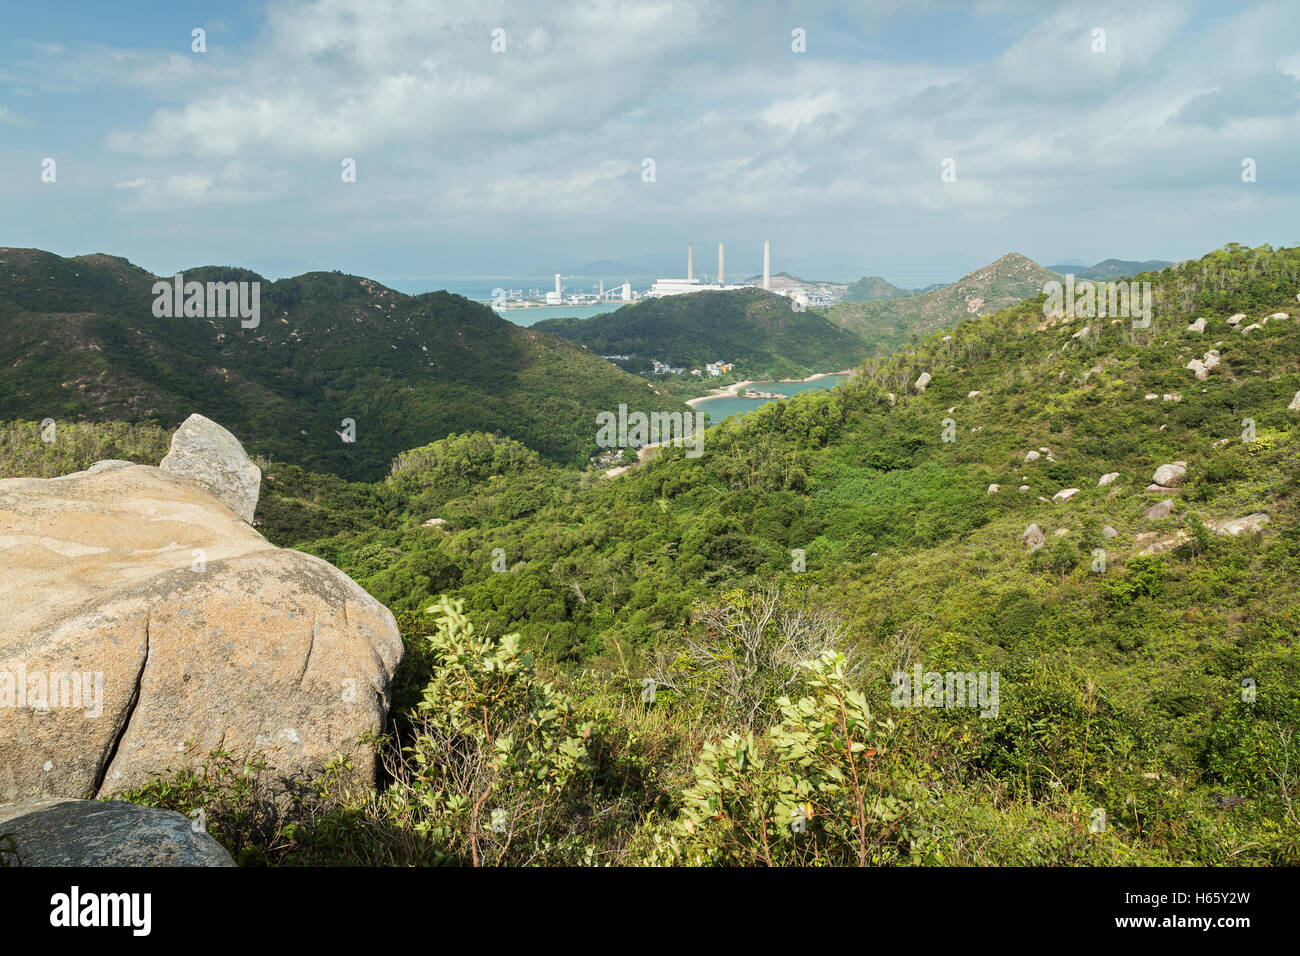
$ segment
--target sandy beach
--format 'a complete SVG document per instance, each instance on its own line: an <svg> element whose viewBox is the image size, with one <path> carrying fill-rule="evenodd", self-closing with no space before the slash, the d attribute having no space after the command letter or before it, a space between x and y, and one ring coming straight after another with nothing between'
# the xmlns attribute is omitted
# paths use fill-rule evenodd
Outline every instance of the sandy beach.
<svg viewBox="0 0 1300 956"><path fill-rule="evenodd" d="M699 403L708 399L728 396L736 398L738 391L754 383L750 380L745 380L724 388L719 388L713 389L709 395L699 397L687 400L686 404L693 408Z"/></svg>
<svg viewBox="0 0 1300 956"><path fill-rule="evenodd" d="M745 380L724 388L713 389L709 395L686 400L686 404L693 408L703 401L720 397L739 397L739 392L749 386L756 383L752 380ZM775 382L810 382L837 375L852 375L851 369L832 373L821 373L802 379L764 380Z"/></svg>

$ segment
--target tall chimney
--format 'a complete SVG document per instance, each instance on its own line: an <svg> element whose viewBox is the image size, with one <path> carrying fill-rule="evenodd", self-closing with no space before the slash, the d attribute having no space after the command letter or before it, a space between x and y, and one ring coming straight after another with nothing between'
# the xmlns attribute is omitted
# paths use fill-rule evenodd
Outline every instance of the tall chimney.
<svg viewBox="0 0 1300 956"><path fill-rule="evenodd" d="M623 301L631 301L631 288L629 280L625 279L622 288L621 297Z"/></svg>
<svg viewBox="0 0 1300 956"><path fill-rule="evenodd" d="M764 240L763 270L763 278L762 287L765 291L770 289L771 246L770 240Z"/></svg>
<svg viewBox="0 0 1300 956"><path fill-rule="evenodd" d="M718 248L718 269L717 282L720 286L725 284L724 273L724 244L720 241Z"/></svg>
<svg viewBox="0 0 1300 956"><path fill-rule="evenodd" d="M687 281L693 280L693 244L688 244Z"/></svg>
<svg viewBox="0 0 1300 956"><path fill-rule="evenodd" d="M555 292L557 296L562 294L561 275L557 273L555 276Z"/></svg>

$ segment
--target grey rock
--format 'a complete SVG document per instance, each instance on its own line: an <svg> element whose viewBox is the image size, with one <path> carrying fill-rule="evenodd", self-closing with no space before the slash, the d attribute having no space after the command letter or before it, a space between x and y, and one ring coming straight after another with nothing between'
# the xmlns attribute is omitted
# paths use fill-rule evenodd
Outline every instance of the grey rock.
<svg viewBox="0 0 1300 956"><path fill-rule="evenodd" d="M1235 536L1243 532L1257 532L1270 521L1269 517L1266 513L1260 512L1218 524L1215 529L1218 534Z"/></svg>
<svg viewBox="0 0 1300 956"><path fill-rule="evenodd" d="M1152 483L1165 487L1172 488L1181 485L1186 475L1186 467L1184 463L1177 462L1164 464L1157 468L1152 479Z"/></svg>
<svg viewBox="0 0 1300 956"><path fill-rule="evenodd" d="M931 379L931 374L928 372L922 372L914 385L914 387L918 394L923 394Z"/></svg>
<svg viewBox="0 0 1300 956"><path fill-rule="evenodd" d="M209 491L247 521L252 522L260 491L261 470L252 462L235 436L218 424L199 414L191 414L173 435L169 452L159 464L161 470L195 483Z"/></svg>
<svg viewBox="0 0 1300 956"><path fill-rule="evenodd" d="M1046 538L1045 535L1036 523L1032 523L1026 529L1022 536L1026 544L1030 545L1031 550L1041 547L1045 542Z"/></svg>
<svg viewBox="0 0 1300 956"><path fill-rule="evenodd" d="M156 867L234 867L230 854L206 832L196 831L190 818L176 812L118 801L97 801L54 798L28 800L0 806L0 832L13 834L21 866Z"/></svg>
<svg viewBox="0 0 1300 956"><path fill-rule="evenodd" d="M1101 476L1098 482L1098 486L1105 486L1110 484L1116 480L1119 476L1119 473L1108 473Z"/></svg>
<svg viewBox="0 0 1300 956"><path fill-rule="evenodd" d="M1159 520L1169 516L1173 509L1175 503L1173 499L1166 499L1156 503L1144 511L1144 517L1148 520Z"/></svg>
<svg viewBox="0 0 1300 956"><path fill-rule="evenodd" d="M336 756L348 757L359 777L374 781L375 755L357 738L384 730L392 679L403 649L394 615L345 574L317 557L274 546L208 490L148 465L123 465L56 479L0 479L0 539L21 544L0 549L0 582L25 599L0 602L0 676L24 671L39 693L0 709L0 802L49 797L111 796L147 784L152 774L180 770L218 747L239 757L261 752L266 758L267 790L320 773Z"/></svg>

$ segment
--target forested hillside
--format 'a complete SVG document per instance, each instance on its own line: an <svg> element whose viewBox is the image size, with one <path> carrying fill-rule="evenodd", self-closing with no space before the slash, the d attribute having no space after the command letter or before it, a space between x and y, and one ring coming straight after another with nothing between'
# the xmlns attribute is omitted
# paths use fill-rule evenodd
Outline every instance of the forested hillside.
<svg viewBox="0 0 1300 956"><path fill-rule="evenodd" d="M268 538L327 558L399 613L409 650L395 690L395 740L381 743L392 774L378 802L329 791L328 811L290 834L266 835L231 810L223 839L253 860L305 862L842 863L1275 865L1300 863L1300 661L1300 526L1294 508L1300 452L1300 250L1232 247L1143 278L1153 282L1153 322L1045 319L1041 295L928 336L900 353L864 362L849 384L771 404L709 430L699 459L672 448L617 478L548 463L522 442L479 434L456 435L400 456L385 481L360 485L267 462L260 516ZM913 670L998 674L997 710L894 706L894 674ZM6 426L4 473L37 473L36 423ZM496 770L470 780L440 747L462 738ZM519 824L511 839L489 834L475 814L488 798ZM187 788L152 787L137 798L185 808ZM157 453L146 434L105 436L126 452ZM489 700L500 721L456 723Z"/></svg>
<svg viewBox="0 0 1300 956"><path fill-rule="evenodd" d="M600 355L629 356L614 362L640 375L650 373L652 359L674 367L698 368L709 362L724 361L736 364L736 372L749 380L803 378L814 373L843 371L869 354L861 341L833 324L816 310L796 311L790 298L754 288L729 291L710 291L644 300L589 319L552 319L537 323L533 328L578 342Z"/></svg>
<svg viewBox="0 0 1300 956"><path fill-rule="evenodd" d="M151 275L122 259L96 255L67 259L35 250L4 249L0 261L0 417L152 423L170 430L197 408L226 425L251 450L313 470L357 478L382 478L391 459L403 450L463 430L499 431L526 442L548 459L576 463L597 451L592 426L596 413L626 403L642 410L686 410L680 403L569 342L506 322L486 307L445 291L410 297L360 277L318 272L271 283L246 270L202 268L185 271L186 281L261 281L261 317L257 327L242 327L240 318L154 317ZM345 418L355 422L355 441L345 442Z"/></svg>

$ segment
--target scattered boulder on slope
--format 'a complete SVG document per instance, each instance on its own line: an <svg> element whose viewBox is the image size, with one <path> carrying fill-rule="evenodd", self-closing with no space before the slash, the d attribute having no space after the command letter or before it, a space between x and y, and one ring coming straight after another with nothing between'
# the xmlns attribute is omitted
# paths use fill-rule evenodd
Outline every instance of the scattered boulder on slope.
<svg viewBox="0 0 1300 956"><path fill-rule="evenodd" d="M1198 317L1195 321L1188 326L1188 331L1199 334L1204 332L1206 325L1206 320L1202 317Z"/></svg>
<svg viewBox="0 0 1300 956"><path fill-rule="evenodd" d="M1214 524L1213 527L1217 534L1235 536L1244 532L1255 532L1261 530L1264 524L1269 522L1269 516L1262 512L1257 512L1238 519L1230 520Z"/></svg>
<svg viewBox="0 0 1300 956"><path fill-rule="evenodd" d="M1146 493L1153 493L1157 494L1174 493L1183 482L1186 474L1186 462L1178 461L1159 466L1153 475L1152 484L1145 489Z"/></svg>
<svg viewBox="0 0 1300 956"><path fill-rule="evenodd" d="M1103 475L1099 478L1098 485L1101 486L1106 486L1112 483L1118 478L1120 473L1108 473Z"/></svg>
<svg viewBox="0 0 1300 956"><path fill-rule="evenodd" d="M1078 494L1079 490L1078 488L1067 488L1059 491L1054 495L1052 500L1055 502L1059 501L1063 502L1068 501L1073 497Z"/></svg>
<svg viewBox="0 0 1300 956"><path fill-rule="evenodd" d="M1171 550L1189 539L1186 531L1180 529L1172 533L1162 535L1154 531L1141 533L1135 536L1134 544L1146 545L1139 551L1140 555L1146 556L1159 554Z"/></svg>
<svg viewBox="0 0 1300 956"><path fill-rule="evenodd" d="M193 482L205 488L247 521L252 523L260 489L261 471L248 457L239 441L226 429L202 415L192 413L173 434L170 449L159 465L161 470Z"/></svg>
<svg viewBox="0 0 1300 956"><path fill-rule="evenodd" d="M102 867L234 867L230 854L207 833L195 829L191 819L177 812L118 801L99 801L56 798L29 800L0 806L0 832L13 834L20 866L60 867L69 866Z"/></svg>
<svg viewBox="0 0 1300 956"><path fill-rule="evenodd" d="M1164 499L1148 508L1144 513L1144 517L1148 520L1159 520L1169 516L1173 509L1175 503L1173 499Z"/></svg>
<svg viewBox="0 0 1300 956"><path fill-rule="evenodd" d="M931 374L928 372L922 372L914 384L914 388L918 394L923 394L931 379Z"/></svg>
<svg viewBox="0 0 1300 956"><path fill-rule="evenodd" d="M1032 523L1026 529L1022 536L1025 543L1029 545L1031 551L1040 547L1045 543L1046 537L1045 535L1036 523Z"/></svg>
<svg viewBox="0 0 1300 956"><path fill-rule="evenodd" d="M316 557L271 545L235 511L202 487L152 466L102 461L86 471L51 479L0 479L0 580L25 600L0 603L0 694L17 693L15 704L0 721L0 802L43 796L82 797L118 794L219 747L236 755L265 753L270 787L318 772L340 754L373 781L374 757L356 738L384 728L392 676L403 650L394 615L342 572ZM6 687L5 675L26 675Z"/></svg>
<svg viewBox="0 0 1300 956"><path fill-rule="evenodd" d="M1292 401L1288 406L1288 410L1300 410L1300 391L1297 392Z"/></svg>

